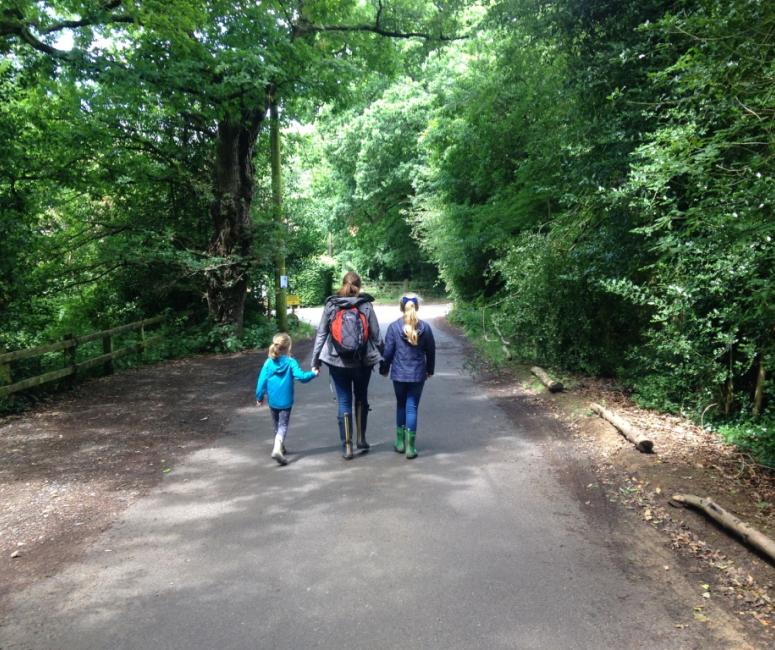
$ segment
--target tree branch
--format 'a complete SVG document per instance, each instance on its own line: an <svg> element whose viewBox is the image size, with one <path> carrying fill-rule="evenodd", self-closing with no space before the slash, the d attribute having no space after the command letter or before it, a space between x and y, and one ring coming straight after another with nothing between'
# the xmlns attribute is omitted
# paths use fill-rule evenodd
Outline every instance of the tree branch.
<svg viewBox="0 0 775 650"><path fill-rule="evenodd" d="M386 29L377 24L339 25L322 25L302 24L294 27L294 35L301 36L311 33L324 32L367 32L390 38L420 38L426 40L434 40L444 42L448 42L467 39L467 36L447 36L443 34L434 35L426 32L406 32Z"/></svg>
<svg viewBox="0 0 775 650"><path fill-rule="evenodd" d="M65 284L59 288L60 291L69 289L86 284L93 283L110 274L116 270L127 265L122 261L110 267L106 270L98 275Z"/></svg>
<svg viewBox="0 0 775 650"><path fill-rule="evenodd" d="M443 42L448 42L467 39L469 36L448 36L441 33L433 34L426 32L411 31L407 32L385 28L382 23L384 9L383 0L378 0L377 8L374 23L364 23L352 25L316 25L306 20L303 16L303 11L300 11L299 21L293 25L292 38L298 37L321 32L365 32L391 38L418 38L426 40L433 40Z"/></svg>
<svg viewBox="0 0 775 650"><path fill-rule="evenodd" d="M65 238L61 245L53 246L49 251L50 254L63 254L68 251L76 250L92 242L100 240L107 237L111 237L127 231L134 230L131 225L122 225L96 232L89 228L84 228L79 232ZM94 267L86 269L80 269L81 273L84 270L93 270ZM73 274L79 270L74 270Z"/></svg>
<svg viewBox="0 0 775 650"><path fill-rule="evenodd" d="M100 19L95 16L75 21L63 21L38 30L40 34L47 35L65 29L76 29L80 27L91 26L98 24L121 23L131 24L137 22L134 18L128 15L110 15L104 19Z"/></svg>
<svg viewBox="0 0 775 650"><path fill-rule="evenodd" d="M34 36L27 25L18 25L17 31L11 33L18 36L36 50L59 59L68 60L73 58L72 53L55 48L45 43Z"/></svg>
<svg viewBox="0 0 775 650"><path fill-rule="evenodd" d="M66 20L43 26L37 23L30 23L29 26L33 26L41 35L45 35L66 29L76 29L80 27L111 23L115 22L122 23L134 23L136 19L126 14L110 14L109 12L120 7L123 0L108 0L102 4L98 11L79 20Z"/></svg>
<svg viewBox="0 0 775 650"><path fill-rule="evenodd" d="M64 20L45 25L28 19L18 10L7 10L0 14L0 36L16 36L38 51L63 60L74 59L77 52L85 57L86 53L79 50L67 51L56 48L41 40L40 36L46 36L67 29L76 29L81 27L101 25L113 23L132 23L136 22L135 18L126 14L119 14L105 13L117 8L121 5L121 0L110 0L102 4L101 11L77 20Z"/></svg>

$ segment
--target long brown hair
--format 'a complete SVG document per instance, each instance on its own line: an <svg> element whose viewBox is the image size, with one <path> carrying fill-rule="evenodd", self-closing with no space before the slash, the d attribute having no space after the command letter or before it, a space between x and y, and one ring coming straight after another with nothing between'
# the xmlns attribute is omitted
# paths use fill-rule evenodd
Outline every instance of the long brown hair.
<svg viewBox="0 0 775 650"><path fill-rule="evenodd" d="M356 272L348 272L343 276L342 285L336 294L341 297L353 297L359 295L361 288L361 278Z"/></svg>

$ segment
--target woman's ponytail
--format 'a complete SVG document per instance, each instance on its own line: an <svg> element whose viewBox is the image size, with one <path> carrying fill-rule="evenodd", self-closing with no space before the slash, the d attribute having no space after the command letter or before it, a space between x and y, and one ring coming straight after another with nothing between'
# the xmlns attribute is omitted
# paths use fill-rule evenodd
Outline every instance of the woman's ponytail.
<svg viewBox="0 0 775 650"><path fill-rule="evenodd" d="M349 272L344 275L341 286L337 293L338 296L343 297L354 297L359 295L361 290L361 278L356 272Z"/></svg>
<svg viewBox="0 0 775 650"><path fill-rule="evenodd" d="M403 314L404 325L403 330L409 344L416 346L419 338L418 325L419 319L417 315L417 311L419 306L419 301L417 295L413 293L408 293L403 296L400 303Z"/></svg>

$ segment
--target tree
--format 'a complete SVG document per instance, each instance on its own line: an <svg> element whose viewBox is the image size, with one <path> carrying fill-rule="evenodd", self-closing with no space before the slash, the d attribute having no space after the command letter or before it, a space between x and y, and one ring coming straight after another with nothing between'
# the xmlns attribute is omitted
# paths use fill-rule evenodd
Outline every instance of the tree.
<svg viewBox="0 0 775 650"><path fill-rule="evenodd" d="M0 35L14 52L29 46L52 61L61 74L70 74L80 81L108 86L118 101L161 106L188 116L188 121L210 137L213 154L210 211L212 234L208 247L207 298L213 320L241 329L253 239L250 212L255 187L254 150L269 107L270 88L284 98L311 97L322 99L341 92L349 77L359 66L388 63L394 50L382 37L443 41L452 38L446 34L459 5L451 2L443 13L426 1L381 2L371 6L353 2L265 2L202 0L165 2L162 8L154 2L110 0L91 6L76 0L59 0L42 6L29 0L19 0L2 12ZM58 34L74 32L74 47L67 49L57 44Z"/></svg>

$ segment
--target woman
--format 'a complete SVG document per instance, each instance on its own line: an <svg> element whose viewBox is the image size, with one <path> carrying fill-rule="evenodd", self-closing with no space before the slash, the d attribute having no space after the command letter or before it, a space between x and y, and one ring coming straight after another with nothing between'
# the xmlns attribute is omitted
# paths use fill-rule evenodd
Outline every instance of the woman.
<svg viewBox="0 0 775 650"><path fill-rule="evenodd" d="M361 292L361 279L355 272L349 272L344 276L341 286L336 295L327 298L315 341L312 360L312 370L319 370L321 361L327 365L337 394L339 431L343 449L343 457L347 460L353 459L353 414L357 440L357 448L365 452L370 449L365 436L369 408L368 399L368 387L373 367L381 361L382 342L377 318L373 306L373 297Z"/></svg>

